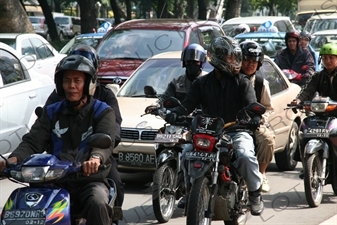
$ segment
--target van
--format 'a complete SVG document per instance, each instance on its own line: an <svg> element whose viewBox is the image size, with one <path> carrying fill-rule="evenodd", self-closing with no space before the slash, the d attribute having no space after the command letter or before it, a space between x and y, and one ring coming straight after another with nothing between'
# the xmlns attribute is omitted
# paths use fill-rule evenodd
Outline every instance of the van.
<svg viewBox="0 0 337 225"><path fill-rule="evenodd" d="M55 23L59 25L64 31L66 37L71 38L79 34L81 34L81 21L79 17L65 16L55 16L54 19Z"/></svg>
<svg viewBox="0 0 337 225"><path fill-rule="evenodd" d="M305 27L307 20L311 18L312 16L321 15L328 15L336 12L336 8L335 10L314 10L298 12L295 17L294 22L295 27L299 30L301 30Z"/></svg>
<svg viewBox="0 0 337 225"><path fill-rule="evenodd" d="M303 27L303 31L307 31L308 33L312 34L318 31L327 30L337 29L337 12L333 12L335 13L316 15L317 16L312 16L307 22L304 28Z"/></svg>

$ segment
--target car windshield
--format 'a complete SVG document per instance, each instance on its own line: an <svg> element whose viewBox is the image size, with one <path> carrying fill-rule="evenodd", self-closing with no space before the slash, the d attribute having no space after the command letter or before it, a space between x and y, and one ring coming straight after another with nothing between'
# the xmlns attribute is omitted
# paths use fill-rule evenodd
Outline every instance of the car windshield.
<svg viewBox="0 0 337 225"><path fill-rule="evenodd" d="M224 24L222 27L222 28L226 35L233 37L236 35L235 30L240 24ZM262 24L248 24L248 27L249 25L251 32L255 26L256 31L261 25Z"/></svg>
<svg viewBox="0 0 337 225"><path fill-rule="evenodd" d="M15 39L7 38L1 38L0 36L0 42L2 42L8 45L14 49L16 49L16 43Z"/></svg>
<svg viewBox="0 0 337 225"><path fill-rule="evenodd" d="M318 52L319 52L321 47L325 44L329 42L333 43L337 43L337 34L334 35L328 34L320 35L314 35L311 41L310 40L310 44L315 51Z"/></svg>
<svg viewBox="0 0 337 225"><path fill-rule="evenodd" d="M134 30L115 30L108 34L109 36L99 45L97 50L99 55L101 59L131 58L138 59L146 59L151 57L156 54L171 51L180 51L183 49L183 45L185 37L185 33L183 31L155 30L141 30L136 29Z"/></svg>
<svg viewBox="0 0 337 225"><path fill-rule="evenodd" d="M67 24L65 25L69 24L69 18L65 17L55 17L54 20L56 24L61 24L59 25Z"/></svg>
<svg viewBox="0 0 337 225"><path fill-rule="evenodd" d="M306 25L304 29L304 30L309 32L310 33L314 33L318 31L326 30L337 29L337 18L332 18L334 19L325 19L309 20ZM309 22L310 20L310 24Z"/></svg>
<svg viewBox="0 0 337 225"><path fill-rule="evenodd" d="M76 37L70 40L60 51L60 53L64 54L68 54L70 50L74 47L79 44L84 44L92 46L93 48L97 48L96 47L100 41L103 37L104 36L92 36L88 37Z"/></svg>
<svg viewBox="0 0 337 225"><path fill-rule="evenodd" d="M30 21L32 24L36 24L40 23L41 18L35 17L29 17Z"/></svg>
<svg viewBox="0 0 337 225"><path fill-rule="evenodd" d="M260 44L261 47L264 54L272 58L274 58L277 53L285 48L286 48L286 46L285 41L283 37L270 37L256 38L252 37L246 38L247 37L244 37L240 38L235 38L239 40L239 44L240 43L244 41L254 41Z"/></svg>
<svg viewBox="0 0 337 225"><path fill-rule="evenodd" d="M159 95L164 93L169 83L175 78L181 75L185 74L185 68L183 68L180 59L152 59L147 61L142 65L138 69L121 88L118 93L118 97L135 97L144 96L144 86L148 85L153 87ZM209 72L214 68L207 62L203 70Z"/></svg>

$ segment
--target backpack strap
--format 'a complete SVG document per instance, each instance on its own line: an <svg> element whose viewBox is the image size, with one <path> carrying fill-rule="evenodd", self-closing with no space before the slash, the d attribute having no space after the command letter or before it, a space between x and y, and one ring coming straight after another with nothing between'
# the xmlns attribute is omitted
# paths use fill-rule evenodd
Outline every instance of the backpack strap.
<svg viewBox="0 0 337 225"><path fill-rule="evenodd" d="M255 76L255 87L254 87L257 100L257 102L259 102L260 104L261 98L261 97L263 85L264 78L262 76L256 75Z"/></svg>

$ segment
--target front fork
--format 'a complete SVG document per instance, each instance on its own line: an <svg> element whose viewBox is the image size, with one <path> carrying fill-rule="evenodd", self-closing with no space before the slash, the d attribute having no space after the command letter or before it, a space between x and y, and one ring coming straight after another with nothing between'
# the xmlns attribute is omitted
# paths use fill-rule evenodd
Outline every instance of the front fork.
<svg viewBox="0 0 337 225"><path fill-rule="evenodd" d="M219 174L218 169L220 155L220 151L217 151L217 154L216 159L214 164L212 173L211 174L212 182L211 186L212 185L210 193L210 197L207 211L205 213L205 217L208 218L212 218L214 212L215 198L217 194L218 190L218 186L217 182Z"/></svg>
<svg viewBox="0 0 337 225"><path fill-rule="evenodd" d="M309 140L305 147L304 152L304 156L309 156L316 153L317 152L322 151L322 172L320 175L319 179L321 180L323 186L324 184L325 186L326 172L326 168L327 160L329 156L329 147L327 143L321 139L312 139L310 140ZM304 157L305 160L308 157Z"/></svg>

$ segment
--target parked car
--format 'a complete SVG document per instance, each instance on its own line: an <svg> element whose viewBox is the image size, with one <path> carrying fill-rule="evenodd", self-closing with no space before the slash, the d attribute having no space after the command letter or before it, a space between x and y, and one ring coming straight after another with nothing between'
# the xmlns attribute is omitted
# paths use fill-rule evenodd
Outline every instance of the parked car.
<svg viewBox="0 0 337 225"><path fill-rule="evenodd" d="M193 43L197 43L206 48L212 40L216 37L224 35L224 33L217 22L209 21L200 21L176 19L142 19L138 20L132 20L121 23L111 30L106 34L97 48L101 61L101 65L98 74L98 79L103 83L108 83L123 84L138 66L151 56L164 52L173 51L180 51L189 44Z"/></svg>
<svg viewBox="0 0 337 225"><path fill-rule="evenodd" d="M3 43L0 43L0 125L0 154L7 156L16 148L21 141L24 134L28 132L31 126L36 119L35 110L37 106L43 106L48 97L55 87L53 80L47 76L38 73L34 70L29 70L30 65L28 63L25 59L21 59L21 55L17 53L14 49Z"/></svg>
<svg viewBox="0 0 337 225"><path fill-rule="evenodd" d="M66 55L60 54L48 41L41 36L37 34L27 33L24 34L20 33L0 33L0 41L10 46L17 51L20 56L20 58L23 57L28 61L30 65L27 69L34 69L40 73L48 75L53 79L56 66L61 59Z"/></svg>
<svg viewBox="0 0 337 225"><path fill-rule="evenodd" d="M308 20L303 30L308 32L312 34L318 31L327 30L337 29L337 12L333 13L327 14L324 14L313 16L309 19Z"/></svg>
<svg viewBox="0 0 337 225"><path fill-rule="evenodd" d="M59 15L54 17L54 19L55 23L59 25L63 30L66 37L68 38L72 38L77 35L81 34L81 21L79 17L67 16L63 16Z"/></svg>
<svg viewBox="0 0 337 225"><path fill-rule="evenodd" d="M103 33L88 33L84 34L81 34L76 36L69 41L59 52L62 54L68 54L71 49L75 46L79 44L86 44L91 46L94 48L96 48L99 43L102 39L105 34Z"/></svg>
<svg viewBox="0 0 337 225"><path fill-rule="evenodd" d="M317 53L319 53L321 47L325 44L329 42L337 43L337 29L332 29L334 30L328 30L318 31L312 34L312 38L310 42L310 44Z"/></svg>
<svg viewBox="0 0 337 225"><path fill-rule="evenodd" d="M227 20L222 24L222 28L226 34L227 35L233 37L237 34L235 34L235 29L241 24L246 24L250 27L250 31L253 32L258 30L261 25L267 23L270 27L273 26L277 28L279 32L286 32L294 30L296 30L289 17L279 16L252 16L250 17L240 17L234 18Z"/></svg>
<svg viewBox="0 0 337 225"><path fill-rule="evenodd" d="M308 19L309 19L313 16L320 15L329 15L336 12L336 9L332 9L320 10L314 9L316 10L302 11L297 13L294 20L294 25L298 30L302 30L305 26Z"/></svg>
<svg viewBox="0 0 337 225"><path fill-rule="evenodd" d="M150 116L142 116L146 107L156 102L158 98L152 98L144 96L144 86L147 85L154 87L158 95L162 94L171 80L185 73L185 69L182 68L180 59L181 51L176 52L169 52L156 55L150 58L139 67L124 84L117 93L117 97L123 119L121 135L122 141L117 148L113 149L113 154L118 162L118 167L120 171L153 171L156 167L156 155L153 141L158 130L166 122L160 119ZM293 159L294 153L298 145L297 133L300 122L300 115L283 109L292 101L300 91L300 87L296 84L290 83L283 73L277 66L272 59L266 56L263 64L258 73L269 81L272 98L275 109L274 113L270 115L269 122L276 136L275 157L276 163L279 169L284 170L291 170L295 168L297 163ZM204 71L210 71L213 69L211 65L207 63Z"/></svg>
<svg viewBox="0 0 337 225"><path fill-rule="evenodd" d="M49 33L48 25L47 25L44 17L40 16L29 16L30 21L34 29L35 33L36 33L42 36L49 41L51 40ZM59 38L62 40L64 39L64 32L61 27L56 24L56 27Z"/></svg>

